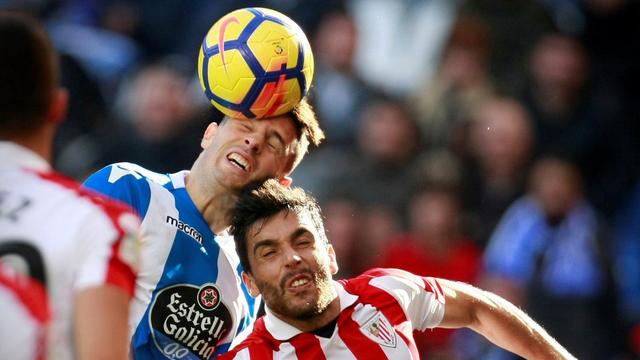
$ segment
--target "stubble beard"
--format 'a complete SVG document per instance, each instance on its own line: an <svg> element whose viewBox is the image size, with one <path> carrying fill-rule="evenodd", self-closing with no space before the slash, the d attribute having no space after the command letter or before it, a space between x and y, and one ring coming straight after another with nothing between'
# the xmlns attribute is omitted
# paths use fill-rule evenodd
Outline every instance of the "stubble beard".
<svg viewBox="0 0 640 360"><path fill-rule="evenodd" d="M311 275L317 290L317 297L312 296L310 300L301 305L295 305L293 299L287 297L284 287L285 281L292 276L284 277L279 286L275 286L266 282L257 281L257 285L260 290L266 304L273 312L285 317L301 320L310 320L324 313L333 299L331 288L332 284L330 272L324 268L316 273L312 273L308 271L299 272L291 276L303 273L307 273Z"/></svg>

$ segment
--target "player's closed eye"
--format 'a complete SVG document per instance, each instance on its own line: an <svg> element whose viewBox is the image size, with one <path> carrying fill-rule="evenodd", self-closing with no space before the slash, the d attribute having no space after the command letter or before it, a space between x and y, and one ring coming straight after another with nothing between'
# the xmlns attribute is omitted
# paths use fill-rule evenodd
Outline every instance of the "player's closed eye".
<svg viewBox="0 0 640 360"><path fill-rule="evenodd" d="M275 249L269 248L270 249L265 249L260 253L260 257L265 258L270 258L276 255L277 251L276 253Z"/></svg>
<svg viewBox="0 0 640 360"><path fill-rule="evenodd" d="M270 149L271 149L275 152L280 153L284 151L284 146L277 138L273 137L271 138L270 138L267 144Z"/></svg>
<svg viewBox="0 0 640 360"><path fill-rule="evenodd" d="M297 247L301 247L304 248L312 245L312 241L310 239L306 238L300 238L296 240L295 244Z"/></svg>

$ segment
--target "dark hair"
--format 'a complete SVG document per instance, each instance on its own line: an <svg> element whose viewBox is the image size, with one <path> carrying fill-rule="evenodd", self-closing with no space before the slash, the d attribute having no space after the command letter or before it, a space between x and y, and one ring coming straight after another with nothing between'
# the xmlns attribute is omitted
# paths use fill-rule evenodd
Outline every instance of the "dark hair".
<svg viewBox="0 0 640 360"><path fill-rule="evenodd" d="M247 235L253 226L274 216L282 211L288 211L298 215L305 213L310 216L319 235L326 244L328 242L325 231L320 208L315 199L300 188L286 188L275 180L268 180L256 188L244 192L240 197L233 211L230 232L234 237L236 249L245 272L251 272L251 268L248 260Z"/></svg>
<svg viewBox="0 0 640 360"><path fill-rule="evenodd" d="M319 124L316 114L311 105L305 97L294 107L292 111L288 113L294 122L300 136L300 140L295 158L291 167L292 170L298 165L308 150L309 143L310 143L317 147L325 137L325 135Z"/></svg>
<svg viewBox="0 0 640 360"><path fill-rule="evenodd" d="M41 24L29 16L0 10L0 43L2 47L0 54L0 135L23 134L37 128L42 124L51 104L54 91L58 83L58 72L56 54Z"/></svg>

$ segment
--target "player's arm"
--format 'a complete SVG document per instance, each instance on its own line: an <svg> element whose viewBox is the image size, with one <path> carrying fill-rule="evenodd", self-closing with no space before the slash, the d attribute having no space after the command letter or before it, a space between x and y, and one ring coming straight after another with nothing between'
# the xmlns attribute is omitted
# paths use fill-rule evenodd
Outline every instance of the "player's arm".
<svg viewBox="0 0 640 360"><path fill-rule="evenodd" d="M495 294L474 287L464 283L438 279L445 296L445 308L444 317L439 327L455 328L467 327L481 334L493 343L528 359L576 359L540 326L521 310L511 303Z"/></svg>
<svg viewBox="0 0 640 360"><path fill-rule="evenodd" d="M94 360L103 359L127 359L129 339L128 334L128 319L130 295L118 287L108 284L101 286L88 288L79 292L75 298L74 318L76 355L76 359L90 359Z"/></svg>

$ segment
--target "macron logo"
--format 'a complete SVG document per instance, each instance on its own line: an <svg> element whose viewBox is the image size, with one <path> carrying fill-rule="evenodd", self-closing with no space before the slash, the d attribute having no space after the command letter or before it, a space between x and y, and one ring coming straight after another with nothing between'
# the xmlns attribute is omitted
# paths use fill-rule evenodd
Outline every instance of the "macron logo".
<svg viewBox="0 0 640 360"><path fill-rule="evenodd" d="M194 228L192 226L170 216L166 216L166 223L177 228L181 231L188 235L198 242L201 246L203 243L203 236Z"/></svg>

